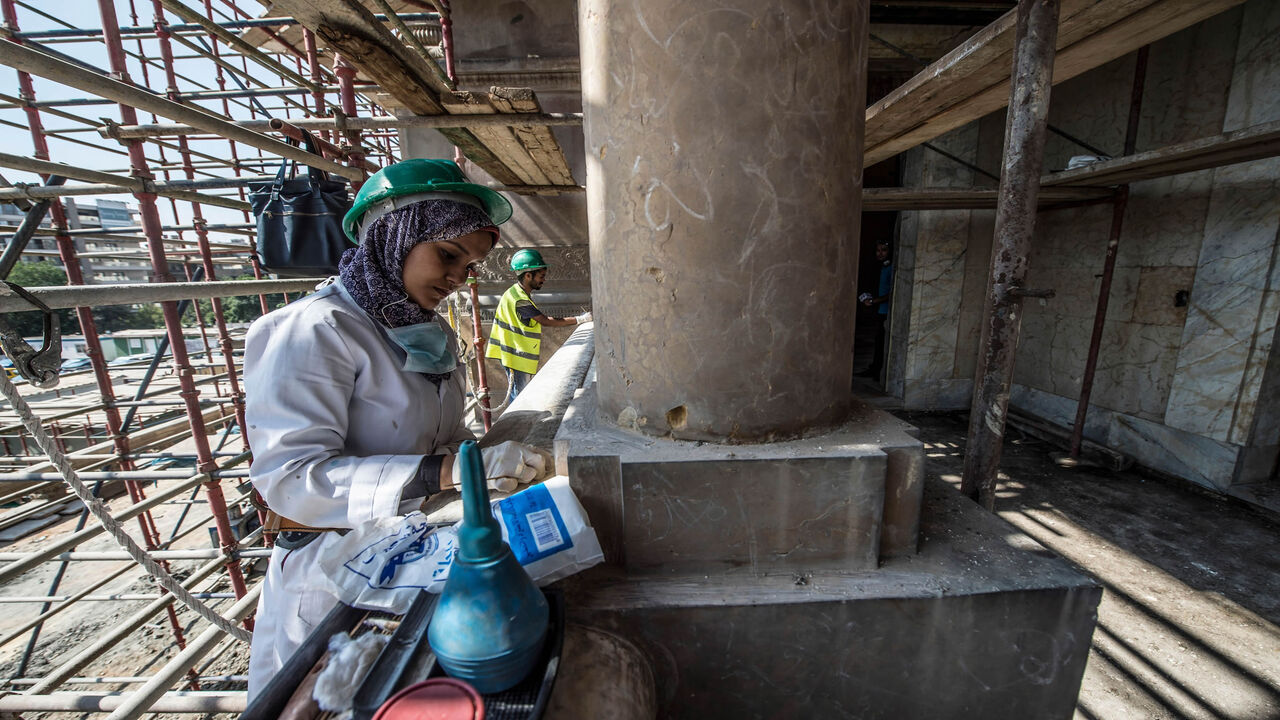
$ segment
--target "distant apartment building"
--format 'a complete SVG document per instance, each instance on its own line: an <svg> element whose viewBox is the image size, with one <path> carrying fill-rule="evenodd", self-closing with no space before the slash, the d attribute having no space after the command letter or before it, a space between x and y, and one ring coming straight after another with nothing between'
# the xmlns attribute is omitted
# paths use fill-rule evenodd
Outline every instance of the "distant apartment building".
<svg viewBox="0 0 1280 720"><path fill-rule="evenodd" d="M135 230L131 232L123 228L138 228L141 224L139 210L122 201L102 199L78 202L71 196L63 199L68 228L72 233L84 276L88 284L144 283L149 281L152 272L144 236ZM59 267L63 266L53 237L38 234L32 238L21 258L22 262L53 262ZM0 207L0 226L17 226L24 220L25 212L12 203L2 203ZM233 277L250 272L248 262L241 265L219 266L220 277ZM170 271L177 280L184 280L186 275L182 263L170 262ZM0 249L9 243L8 232L0 234ZM46 216L41 228L52 228L50 217ZM120 233L110 233L111 229L121 229Z"/></svg>

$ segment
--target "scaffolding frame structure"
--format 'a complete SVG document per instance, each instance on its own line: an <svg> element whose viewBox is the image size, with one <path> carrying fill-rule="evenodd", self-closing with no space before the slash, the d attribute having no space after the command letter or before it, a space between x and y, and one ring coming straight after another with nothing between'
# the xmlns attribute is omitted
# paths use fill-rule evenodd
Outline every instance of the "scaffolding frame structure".
<svg viewBox="0 0 1280 720"><path fill-rule="evenodd" d="M39 182L0 181L0 199L29 213L22 226L2 228L6 238L31 260L59 259L69 279L66 287L26 288L51 311L73 307L90 367L64 373L55 389L13 379L34 414L27 417L8 404L0 412L0 502L15 507L0 513L0 532L57 518L76 502L56 461L67 461L79 480L99 490L120 485L125 494L109 505L115 522L130 522L133 536L154 562L167 569L180 560L199 564L182 577L181 586L227 621L251 630L258 587L246 579L245 567L269 554L272 538L251 522L258 516L247 480L249 458L237 330L228 323L223 297L256 295L261 312L269 311L268 294L307 292L317 280L271 280L258 263L246 188L254 181L268 180L283 160L302 161L350 181L355 190L367 175L401 156L398 130L411 127L511 126L512 119L483 116L396 119L367 93L379 88L338 54L328 66L312 31L303 27L301 48L283 37L284 29L299 24L291 17L254 17L236 0L98 1L99 28L83 28L23 0L0 0L4 23L0 62L16 71L17 91L0 94L0 125L29 132L31 152L0 153L0 170L37 174ZM6 596L3 603L26 611L18 625L0 635L0 647L27 643L0 698L0 712L97 711L119 719L151 712L195 713L234 712L244 708L244 675L212 669L244 640L212 624L202 630L159 583L152 592L112 592L105 586L148 574L124 552L76 549L106 530L83 510L73 532L52 537L34 550L0 553L0 583L52 565L55 574L41 593ZM92 308L158 302L164 315L165 372L158 373L163 346L149 364L108 365ZM453 65L448 5L376 2L376 16L451 85ZM46 671L28 678L43 626L79 603L122 604L124 616L105 634L61 656ZM71 229L62 198L132 194L141 221L137 226ZM142 628L159 620L171 639L157 672L99 662ZM150 267L149 284L90 285L80 267L88 259L146 261ZM102 562L124 563L72 592L60 590L68 569ZM128 159L126 168L88 169L74 155L83 146ZM580 123L580 117L524 112L513 119L543 126ZM133 243L120 251L77 251L77 237ZM32 310L31 300L0 290L0 314ZM255 280L219 280L218 267L250 265ZM412 30L443 25L438 46L425 47ZM322 156L310 155L296 145L306 129L316 132ZM57 99L36 97L39 79L66 87ZM39 448L28 423L35 418L55 447ZM236 33L263 30L272 41L258 48ZM158 512L164 505L182 509L170 526L162 526ZM175 546L209 533L213 547ZM53 240L55 249L25 246L32 237ZM182 326L187 305L195 310L196 328ZM92 118L116 105L117 118ZM209 206L235 217L208 217ZM107 68L94 66L105 50ZM151 25L139 14L151 10Z"/></svg>

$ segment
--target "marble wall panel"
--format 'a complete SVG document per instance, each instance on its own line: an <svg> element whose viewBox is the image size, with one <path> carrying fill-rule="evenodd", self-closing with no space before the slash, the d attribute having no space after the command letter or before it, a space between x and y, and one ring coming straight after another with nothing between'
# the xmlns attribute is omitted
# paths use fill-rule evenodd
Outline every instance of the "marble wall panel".
<svg viewBox="0 0 1280 720"><path fill-rule="evenodd" d="M909 326L904 367L904 381L951 378L954 371L960 307L964 293L965 271L969 242L970 211L923 211L916 213L911 277ZM972 185L974 173L965 166L925 148L920 157L920 183L926 187L967 187ZM972 124L936 139L934 145L972 162L977 147L978 125Z"/></svg>
<svg viewBox="0 0 1280 720"><path fill-rule="evenodd" d="M1139 182L1132 185L1123 223L1121 240L1117 253L1117 266L1155 267L1172 266L1193 268L1197 265L1213 186L1213 169Z"/></svg>
<svg viewBox="0 0 1280 720"><path fill-rule="evenodd" d="M1270 346L1270 356L1266 363L1265 371L1258 384L1254 423L1249 444L1261 447L1271 447L1280 446L1280 342L1276 342L1275 335L1273 331ZM1280 294L1276 291L1280 286L1280 262L1273 261L1270 290L1265 297L1261 317L1268 318L1273 324L1280 313Z"/></svg>
<svg viewBox="0 0 1280 720"><path fill-rule="evenodd" d="M906 378L950 378L953 370L958 326L958 312L963 290L965 261L967 250L968 211L923 211L920 215L914 254L914 271L911 291L910 342L907 355L905 372Z"/></svg>
<svg viewBox="0 0 1280 720"><path fill-rule="evenodd" d="M994 235L995 210L975 210L970 212L968 246L966 254L959 315L957 328L955 362L952 376L956 378L972 378L976 371L981 334L981 322L984 314L990 267L990 251Z"/></svg>
<svg viewBox="0 0 1280 720"><path fill-rule="evenodd" d="M1243 6L1243 18L1239 35L1234 69L1223 127L1224 132L1238 130L1262 123L1280 120L1280 4L1272 0L1251 0Z"/></svg>
<svg viewBox="0 0 1280 720"><path fill-rule="evenodd" d="M995 210L975 210L970 212L969 234L956 343L956 353L953 378L972 378L976 371L981 333L981 322L984 315L991 260L990 253L994 235ZM973 159L976 165L997 172L1001 165L1004 137L1005 114L1002 110L985 117L977 123L977 148ZM976 187L997 187L996 181L979 175L974 178Z"/></svg>
<svg viewBox="0 0 1280 720"><path fill-rule="evenodd" d="M1135 151L1141 152L1220 133L1235 61L1237 40L1243 10L1237 7L1156 42L1151 47L1144 87L1144 95Z"/></svg>
<svg viewBox="0 0 1280 720"><path fill-rule="evenodd" d="M973 378L960 378L956 379L910 379L905 382L902 401L904 409L939 411L968 409L971 405L973 386Z"/></svg>
<svg viewBox="0 0 1280 720"><path fill-rule="evenodd" d="M1048 123L1110 156L1122 155L1134 66L1134 54L1129 54L1053 87ZM1093 151L1050 131L1046 139L1044 165L1045 172L1055 172L1065 169L1071 156L1094 155Z"/></svg>
<svg viewBox="0 0 1280 720"><path fill-rule="evenodd" d="M1108 322L1103 333L1091 402L1105 408L1156 422L1162 421L1167 402L1182 333L1181 326L1169 326L1122 322Z"/></svg>
<svg viewBox="0 0 1280 720"><path fill-rule="evenodd" d="M1280 158L1225 167L1215 170L1214 189L1168 408L1165 421L1174 427L1224 441L1247 442L1262 373L1250 364L1266 363L1276 318L1263 315L1265 295L1270 289L1270 276L1280 220L1280 179ZM1246 375L1252 383L1246 388Z"/></svg>
<svg viewBox="0 0 1280 720"><path fill-rule="evenodd" d="M1019 347L1014 368L1013 381L1035 388L1046 389L1050 388L1052 383L1050 364L1041 361L1052 338L1055 323L1060 316L1037 307L1033 312L1030 306L1039 304L1033 302L1023 305L1028 309L1024 313L1021 325Z"/></svg>
<svg viewBox="0 0 1280 720"><path fill-rule="evenodd" d="M1135 302L1130 320L1137 323L1181 328L1185 322L1187 311L1186 303L1179 307L1177 299L1179 293L1185 293L1188 298L1195 279L1195 267L1164 266L1160 267L1141 267L1139 271ZM1177 345L1171 349L1176 353Z"/></svg>
<svg viewBox="0 0 1280 720"><path fill-rule="evenodd" d="M890 305L889 331L886 368L886 392L895 397L902 397L906 371L907 352L912 342L911 324L916 242L918 238L919 212L904 212L900 214L897 230L897 246L894 250L895 262L895 272L893 296L895 300ZM918 158L921 150L915 149L908 152L904 166L910 168L912 164L911 158Z"/></svg>
<svg viewBox="0 0 1280 720"><path fill-rule="evenodd" d="M1140 464L1216 490L1225 489L1232 483L1240 451L1238 447L1151 421L1099 407L1091 403L1084 434L1087 439L1112 447L1132 457ZM1048 420L1064 427L1071 427L1076 409L1076 400L1016 384L1011 389L1011 407Z"/></svg>

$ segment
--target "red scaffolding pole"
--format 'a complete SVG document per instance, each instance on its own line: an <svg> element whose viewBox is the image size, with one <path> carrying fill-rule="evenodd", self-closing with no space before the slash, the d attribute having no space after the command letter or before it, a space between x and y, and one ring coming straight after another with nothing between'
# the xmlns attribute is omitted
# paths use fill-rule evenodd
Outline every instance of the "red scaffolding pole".
<svg viewBox="0 0 1280 720"><path fill-rule="evenodd" d="M175 367L191 429L197 456L197 466L200 472L213 473L217 466L213 459L192 370L186 350L176 302L166 301L161 303ZM208 504L216 525L219 542L228 558L226 567L236 598L243 597L247 591L244 579L233 553L237 544L229 521L226 503L219 480L212 478L204 484ZM168 269L155 193L136 193L154 275L153 282L172 282L173 278ZM121 82L130 83L116 12L112 0L98 0L112 71ZM148 179L150 175L141 140L127 140L126 144L135 176ZM136 124L137 116L133 107L121 103L119 107L122 121L127 124ZM245 620L246 627L252 628L252 620Z"/></svg>
<svg viewBox="0 0 1280 720"><path fill-rule="evenodd" d="M95 379L102 400L108 429L120 458L118 462L123 471L131 471L135 469L129 454L128 437L121 431L122 425L102 350L97 328L89 307L77 307L76 312ZM54 199L50 206L60 257L64 265L69 285L85 285L83 275L72 238L66 233L67 223L64 209L60 200ZM20 94L26 104L24 108L33 142L35 158L49 160L50 156L39 109L32 104L35 99L34 87L29 73L18 71ZM149 511L138 515L138 521L147 551L155 550L160 542L159 533L152 515ZM185 647L185 637L175 609L171 605L166 608L171 631L179 648ZM15 33L18 29L15 0L0 0L6 26ZM144 492L136 480L128 480L123 484L135 504L145 498ZM34 644L34 637L28 652Z"/></svg>

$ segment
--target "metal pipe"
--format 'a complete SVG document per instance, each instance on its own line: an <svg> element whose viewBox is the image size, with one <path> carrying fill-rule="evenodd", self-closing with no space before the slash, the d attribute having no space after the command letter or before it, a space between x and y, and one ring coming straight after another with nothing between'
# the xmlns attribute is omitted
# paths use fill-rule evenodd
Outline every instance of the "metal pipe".
<svg viewBox="0 0 1280 720"><path fill-rule="evenodd" d="M268 121L271 129L281 133L294 140L301 143L305 142L303 130L291 122L287 122L278 118L273 118ZM353 150L345 150L319 137L312 135L311 139L326 156L337 158L349 158L356 154ZM362 161L362 166L366 171L375 172L379 169L379 165L366 161Z"/></svg>
<svg viewBox="0 0 1280 720"><path fill-rule="evenodd" d="M219 549L209 548L204 549L170 550L151 550L148 554L155 559L164 560L226 559L226 554ZM129 561L132 557L125 551L72 551L59 554L48 560L73 561ZM271 553L271 548L250 548L237 550L232 555L237 558L249 558L268 557ZM34 553L0 553L0 562L10 562L25 559Z"/></svg>
<svg viewBox="0 0 1280 720"><path fill-rule="evenodd" d="M26 712L72 712L76 713L107 712L117 709L128 700L128 693L124 691L106 692L59 692L40 695L10 694L0 699L0 711L17 713ZM171 691L162 693L147 708L148 712L174 714L209 715L226 713L237 714L243 713L247 706L246 692L242 691Z"/></svg>
<svg viewBox="0 0 1280 720"><path fill-rule="evenodd" d="M137 569L137 565L131 564L121 567L94 581L88 586L67 597L66 601L47 610L0 638L0 647L4 646L26 633L33 628L40 625L50 618L74 606L75 602L86 597L92 592L108 584L127 572Z"/></svg>
<svg viewBox="0 0 1280 720"><path fill-rule="evenodd" d="M80 39L92 39L102 36L103 31L99 29L62 28L58 29L19 32L13 35L20 39L43 39L47 38ZM276 16L234 21L224 21L214 23L225 30L237 30L262 27L282 27L300 24L291 17ZM168 28L170 32L189 32L199 35L205 34L205 26L194 23L188 24L170 24ZM149 36L155 31L153 26L126 26L119 29L122 37L137 35ZM421 13L401 14L399 18L409 21L420 21L437 19L438 13ZM379 20L386 20L384 15L374 15Z"/></svg>
<svg viewBox="0 0 1280 720"><path fill-rule="evenodd" d="M66 684L87 685L110 684L136 684L146 682L152 676L105 676L103 677L75 677L67 679ZM248 675L218 675L214 676L200 676L200 680L206 682L247 682ZM10 685L17 686L32 685L39 681L33 678L12 678L7 681ZM223 593L192 593L193 596L202 598L215 596L221 599L228 599L231 594ZM145 597L139 596L134 599L155 599L152 597ZM0 602L5 602L3 598Z"/></svg>
<svg viewBox="0 0 1280 720"><path fill-rule="evenodd" d="M158 612L162 611L177 599L173 594L165 594L132 615L115 622L107 633L88 646L79 650L75 655L64 662L45 676L28 691L27 695L42 695L56 688L83 668L95 660L103 653L123 640L152 618ZM221 560L213 560L197 569L192 575L181 583L184 588L191 589L217 571L222 565Z"/></svg>
<svg viewBox="0 0 1280 720"><path fill-rule="evenodd" d="M84 407L44 418L43 422L65 419L89 411L103 410L105 403L98 402ZM144 397L148 399L180 390L179 386L168 386L147 393ZM0 435L22 432L25 427L20 423L14 423L0 427ZM196 381L198 385L208 384L221 377L219 374L214 376L204 377ZM80 456L73 453L76 458Z"/></svg>
<svg viewBox="0 0 1280 720"><path fill-rule="evenodd" d="M220 298L210 298L235 413L240 427L245 428L245 414L243 394L240 390L232 350L232 345ZM208 230L200 204L192 203L193 221L202 262L201 271L206 281L215 281L216 277L208 237ZM159 19L163 14L163 8L168 8L188 20L197 22L207 29L210 22L179 3L176 9L173 0L152 0ZM165 58L165 72L171 87L176 87L176 79L172 64L172 55L167 37L158 31L162 52ZM190 157L185 138L180 138L180 152L185 166L184 171L189 181L194 179L194 172L190 165ZM234 42L223 36L227 32L214 26L215 34L232 44L247 45L244 41L232 36ZM192 302L194 308L204 337L204 321L197 302ZM213 459L205 448L206 456L199 458L211 464ZM248 447L247 432L243 432L241 437L247 451ZM205 336L206 355L211 358L212 354ZM203 417L197 409L192 417ZM201 452L197 439L197 455ZM188 413L192 413L192 406L188 405ZM197 430L193 419L193 433ZM177 347L173 357L178 358Z"/></svg>
<svg viewBox="0 0 1280 720"><path fill-rule="evenodd" d="M138 570L138 566L130 564L109 572L106 576L96 580L87 587L68 597L66 601L42 613L22 626L13 630L7 635L0 639L0 647L6 645L32 628L42 623L52 617L74 606L76 601L89 597L91 593L108 584L127 572ZM210 563L212 573L218 567L218 563ZM193 527L185 536L197 528ZM256 531L255 536L261 532Z"/></svg>
<svg viewBox="0 0 1280 720"><path fill-rule="evenodd" d="M52 540L37 553L33 553L28 559L13 562L0 567L0 584L18 576L40 563L70 549L106 531L102 525L94 525L77 532ZM141 502L132 505L116 515L116 520L122 522L132 518L196 486L205 479L205 475L196 475Z"/></svg>
<svg viewBox="0 0 1280 720"><path fill-rule="evenodd" d="M476 352L477 374L477 398L481 412L483 424L487 433L493 423L489 409L489 389L485 364L485 342L481 321L479 308L478 281L475 270L470 270L467 281L470 291L472 307L473 333L473 346Z"/></svg>
<svg viewBox="0 0 1280 720"><path fill-rule="evenodd" d="M217 37L240 52L243 57L247 56L263 67L277 75L290 81L304 86L315 91L320 87L310 80L294 72L284 65L270 57L256 47L192 10L176 0L155 0L163 7L189 23L197 25L211 35Z"/></svg>
<svg viewBox="0 0 1280 720"><path fill-rule="evenodd" d="M395 117L378 117L370 116L346 118L343 123L346 128L369 131L376 130L399 130L417 128L438 129L524 125L547 126L582 126L582 113L519 113L515 114L455 115ZM98 128L101 134L122 139L168 137L203 134L205 130L186 124L116 125L112 129ZM337 121L331 118L291 118L290 123L302 129L327 131L337 130ZM242 128L262 132L270 129L270 120L242 120L235 123Z"/></svg>
<svg viewBox="0 0 1280 720"><path fill-rule="evenodd" d="M340 102L343 115L343 119L356 117L358 113L353 84L358 70L340 54L334 54L334 73L338 77ZM361 147L360 131L356 129L346 128L342 133L347 143L353 150L347 157L348 164L354 167L363 167L364 156L356 150ZM362 171L362 176L358 181L353 178L352 187L353 191L357 191L364 180Z"/></svg>
<svg viewBox="0 0 1280 720"><path fill-rule="evenodd" d="M72 237L87 236L97 236L106 234L141 233L146 229L141 226L126 226L124 227L96 228L86 228L67 231L67 235ZM256 224L246 223L216 223L204 225L208 231L217 231L252 230L256 229ZM189 225L169 225L160 227L162 231L173 231L177 232L194 230L198 229L196 224ZM194 241L170 238L166 238L166 243L173 243L194 244ZM247 249L247 245L239 246L221 244L217 247L234 247L238 249Z"/></svg>
<svg viewBox="0 0 1280 720"><path fill-rule="evenodd" d="M1015 55L991 261L991 268L982 329L981 348L970 415L961 492L993 511L1012 374L1020 328L1022 296L1010 291L1021 287L1027 271L1027 255L1034 230L1054 64L1060 0L1024 0L1018 4Z"/></svg>
<svg viewBox="0 0 1280 720"><path fill-rule="evenodd" d="M120 422L119 412L109 406L114 397L95 322L88 307L77 307L76 311L97 386L106 409L105 415L110 435L113 439L117 453L126 456L129 450L127 437L119 432ZM58 229L57 245L70 285L84 285L84 279L73 241L65 234L66 220L61 201L54 200L50 206L54 226ZM43 122L38 109L26 108L36 158L43 161L49 158L47 142L43 133ZM143 511L136 516L148 550L159 540L154 521L148 511ZM23 674L36 645L42 625L36 624L18 665L17 674ZM17 30L17 12L12 0L3 0L3 11L7 28ZM36 98L29 74L20 71L21 96L31 100ZM134 503L146 498L140 487L127 480L126 487ZM51 582L49 593L56 592L66 568L65 562L60 565ZM183 642L182 629L175 614L170 615L170 624L179 645ZM77 532L83 528L88 518L87 507L81 514L76 527ZM124 471L133 471L132 461L123 458L119 463ZM49 181L53 175L45 175L47 185L57 185ZM102 483L94 485L95 494ZM58 173L65 177L73 176L66 173ZM41 612L50 609L46 605Z"/></svg>
<svg viewBox="0 0 1280 720"><path fill-rule="evenodd" d="M190 460L196 457L194 453L146 453L132 452L126 456L132 459ZM41 454L20 456L16 455L0 456L0 463L35 462L47 462L49 457ZM89 459L96 460L120 460L120 455L112 454L78 454L74 457L83 460ZM234 457L242 454L231 452L215 452L214 457ZM0 497L0 502L4 502L5 498ZM116 403L121 406L127 403ZM227 475L223 477L233 477Z"/></svg>
<svg viewBox="0 0 1280 720"><path fill-rule="evenodd" d="M218 643L227 638L219 628L210 627L160 670L154 677L132 696L128 698L108 716L107 720L131 720L138 717L162 697L175 681L189 670ZM228 617L235 620L246 618L253 612L265 583L260 583L242 597L227 613Z"/></svg>
<svg viewBox="0 0 1280 720"><path fill-rule="evenodd" d="M127 471L99 471L77 472L77 476L85 480L141 480L146 481L169 480L185 480L193 477L193 473L188 470L165 471L159 470L131 470ZM18 472L16 473L0 473L0 483L30 482L62 479L59 472ZM216 470L211 473L212 477L228 479L249 477L249 470Z"/></svg>
<svg viewBox="0 0 1280 720"><path fill-rule="evenodd" d="M183 93L184 98L197 101L209 100L248 99L262 97L281 97L294 94L307 89L303 87L283 86L244 88L232 90L197 90ZM97 97L85 97L40 101L33 104L40 109L52 109L60 107L111 105L113 100ZM321 84L323 92L337 92L337 84ZM355 84L360 90L377 88L373 84L362 82ZM0 105L0 109L17 109L26 105L11 103L7 105ZM100 123L93 123L96 127Z"/></svg>
<svg viewBox="0 0 1280 720"><path fill-rule="evenodd" d="M276 280L239 280L193 283L155 283L100 286L79 286L28 288L31 293L53 309L167 302L174 302L193 297L234 297L268 293L313 291L323 278ZM0 313L29 311L35 309L30 303L11 293L7 294L0 288Z"/></svg>
<svg viewBox="0 0 1280 720"><path fill-rule="evenodd" d="M146 110L165 117L184 122L280 156L301 161L307 160L305 151L259 133L245 130L227 119L171 101L128 83L108 77L40 52L23 47L10 40L0 38L0 62L7 65L86 92L115 100L130 111L122 117L124 124L137 124L134 108ZM312 160L316 166L349 179L359 179L361 174L351 168L323 160ZM117 35L113 44L108 32L108 45L119 64L123 68L124 54Z"/></svg>
<svg viewBox="0 0 1280 720"><path fill-rule="evenodd" d="M304 27L302 31L305 53L312 81L318 84L321 78L322 67L317 50L314 33L308 28ZM322 117L326 116L324 95L324 91L312 91L315 116ZM320 135L323 140L330 141L330 132L322 131Z"/></svg>
<svg viewBox="0 0 1280 720"><path fill-rule="evenodd" d="M115 192L147 192L174 198L204 202L239 210L240 202L231 199L194 192L195 188L223 188L240 186L242 181L238 182L227 179L189 180L185 182L164 181L154 182L148 179L124 177L50 161L40 158L32 158L0 152L0 166L48 175L57 175L94 184L84 186L33 186L18 184L11 188L0 189L0 198L11 199L19 197L37 200L72 195L101 194Z"/></svg>
<svg viewBox="0 0 1280 720"><path fill-rule="evenodd" d="M1129 187L1127 183L1118 188L1113 206L1112 220L1108 240L1093 327L1073 425L1069 443L1069 457L1074 459L1079 457L1105 324L1118 250L1129 193ZM1144 46L1137 53L1132 87L1130 108L1124 146L1124 155L1132 155L1136 147L1136 139L1141 110L1149 50L1149 46Z"/></svg>
<svg viewBox="0 0 1280 720"><path fill-rule="evenodd" d="M27 211L23 221L7 244L0 258L0 279L5 279L17 263L22 252L26 249L29 242L48 213L51 205L51 200L42 200L32 204ZM45 186L59 186L65 182L65 178L57 175L52 175L45 181Z"/></svg>

